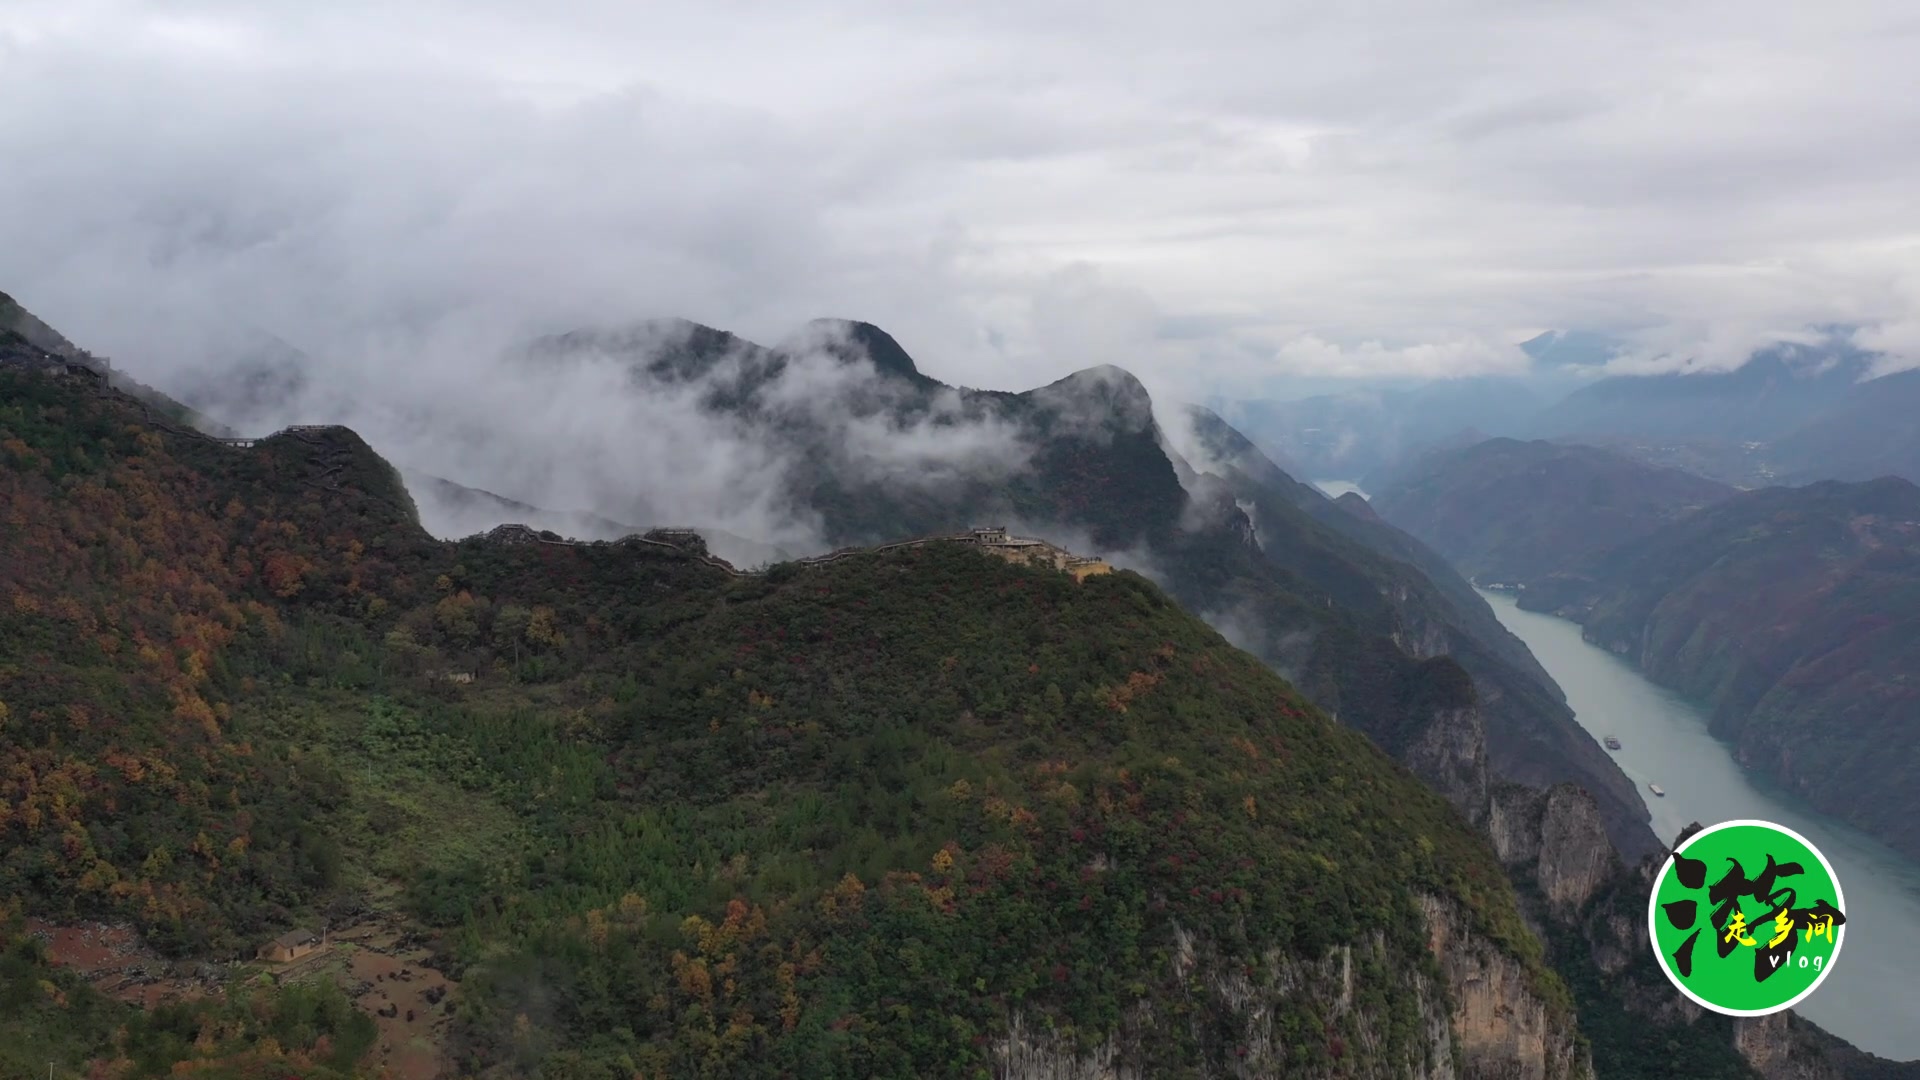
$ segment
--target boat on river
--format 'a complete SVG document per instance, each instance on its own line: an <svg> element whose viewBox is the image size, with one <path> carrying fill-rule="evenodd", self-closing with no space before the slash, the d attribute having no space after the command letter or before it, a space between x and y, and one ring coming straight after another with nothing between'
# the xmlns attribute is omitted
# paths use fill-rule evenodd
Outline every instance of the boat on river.
<svg viewBox="0 0 1920 1080"><path fill-rule="evenodd" d="M1649 782L1648 786L1650 791L1657 796L1662 797L1666 795L1665 791L1657 784Z"/></svg>
<svg viewBox="0 0 1920 1080"><path fill-rule="evenodd" d="M1621 749L1621 744L1618 738L1610 735L1603 740L1606 747L1611 750L1617 750Z"/></svg>

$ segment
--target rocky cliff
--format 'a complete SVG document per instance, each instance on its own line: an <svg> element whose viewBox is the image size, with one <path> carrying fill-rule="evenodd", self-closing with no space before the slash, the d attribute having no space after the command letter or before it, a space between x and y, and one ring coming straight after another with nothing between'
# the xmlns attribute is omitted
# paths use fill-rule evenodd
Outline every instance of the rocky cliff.
<svg viewBox="0 0 1920 1080"><path fill-rule="evenodd" d="M1665 855L1625 866L1605 841L1597 809L1585 792L1567 785L1542 793L1502 784L1493 795L1488 831L1537 930L1549 944L1550 961L1573 990L1584 1032L1592 1042L1597 1073L1606 1077L1721 1077L1736 1080L1917 1080L1920 1062L1893 1062L1863 1052L1790 1011L1763 1018L1736 1019L1708 1012L1678 993L1653 958L1646 919L1647 899ZM1675 847L1700 827L1696 823L1674 840Z"/></svg>
<svg viewBox="0 0 1920 1080"><path fill-rule="evenodd" d="M1894 1062L1862 1052L1792 1012L1788 1011L1765 1017L1734 1020L1735 1045L1745 1059L1764 1080L1913 1080L1920 1075L1920 1062Z"/></svg>
<svg viewBox="0 0 1920 1080"><path fill-rule="evenodd" d="M1591 1061L1564 999L1542 995L1525 967L1476 933L1454 903L1431 895L1421 897L1421 910L1438 973L1396 968L1383 937L1336 947L1316 962L1303 962L1275 951L1267 955L1263 971L1225 962L1211 943L1180 930L1170 965L1199 1009L1132 1007L1113 1034L1092 1049L1080 1048L1068 1034L1016 1013L992 1048L999 1075L1007 1080L1146 1080L1144 1047L1165 1024L1187 1026L1195 1043L1231 1043L1230 1066L1218 1075L1237 1078L1376 1078L1380 1080L1577 1080L1594 1077ZM1299 1038L1283 1029L1283 1006L1296 1011L1304 1000L1321 1025L1324 1042L1309 1055L1299 1052ZM1411 985L1412 999L1397 1008L1386 1005Z"/></svg>
<svg viewBox="0 0 1920 1080"><path fill-rule="evenodd" d="M1592 1061L1583 1040L1576 1036L1564 1002L1548 1002L1529 990L1525 971L1519 965L1467 931L1466 925L1453 905L1433 897L1424 897L1422 904L1435 955L1439 960L1454 1007L1454 1020L1463 1076L1540 1080L1593 1075Z"/></svg>
<svg viewBox="0 0 1920 1080"><path fill-rule="evenodd" d="M1456 807L1469 822L1477 826L1485 825L1490 811L1490 784L1484 724L1477 706L1435 710L1429 723L1408 743L1399 756L1403 763Z"/></svg>

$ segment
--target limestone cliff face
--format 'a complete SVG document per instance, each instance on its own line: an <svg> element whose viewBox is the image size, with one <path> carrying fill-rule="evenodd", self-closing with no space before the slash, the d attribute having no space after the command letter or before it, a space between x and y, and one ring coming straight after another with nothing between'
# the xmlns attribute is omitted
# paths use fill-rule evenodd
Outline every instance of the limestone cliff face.
<svg viewBox="0 0 1920 1080"><path fill-rule="evenodd" d="M1460 913L1446 902L1427 896L1422 903L1433 947L1454 1005L1453 1014L1456 1043L1463 1063L1462 1076L1514 1080L1542 1080L1593 1076L1591 1060L1577 1037L1572 1011L1557 1008L1530 991L1526 972L1518 961L1472 935Z"/></svg>
<svg viewBox="0 0 1920 1080"><path fill-rule="evenodd" d="M1071 1038L1017 1012L993 1048L997 1076L1010 1080L1146 1080L1144 1049L1165 1024L1191 1024L1198 1041L1231 1047L1218 1064L1192 1063L1199 1075L1236 1078L1371 1078L1381 1080L1589 1080L1594 1075L1568 1010L1537 995L1521 962L1476 934L1451 902L1424 896L1420 902L1441 979L1393 960L1381 936L1339 947L1311 963L1271 952L1259 977L1240 964L1224 963L1209 943L1177 930L1171 974L1186 986L1192 1009L1171 1017L1142 1006L1129 1010L1112 1036L1092 1049L1075 1046ZM1297 1012L1303 1003L1322 1026L1306 1048L1282 1023L1282 1004ZM1379 1003L1399 1000L1400 1009Z"/></svg>
<svg viewBox="0 0 1920 1080"><path fill-rule="evenodd" d="M1622 870L1619 858L1610 844L1599 808L1588 791L1565 783L1543 792L1519 785L1501 785L1492 797L1487 830L1497 855L1512 873L1538 889L1554 918L1569 920L1589 902L1608 879Z"/></svg>
<svg viewBox="0 0 1920 1080"><path fill-rule="evenodd" d="M1472 825L1484 826L1490 811L1490 784L1486 752L1485 726L1477 707L1436 709L1430 720L1401 752L1400 759L1413 772L1447 799Z"/></svg>
<svg viewBox="0 0 1920 1080"><path fill-rule="evenodd" d="M1558 785L1547 793L1540 823L1540 853L1537 860L1536 880L1552 912L1570 915L1582 909L1610 875L1616 872L1620 864L1611 847L1597 805L1586 791L1567 785Z"/></svg>
<svg viewBox="0 0 1920 1080"><path fill-rule="evenodd" d="M1790 1011L1765 1017L1736 1019L1734 1023L1734 1044L1738 1051L1754 1070L1767 1080L1843 1080L1844 1073L1818 1053L1809 1055Z"/></svg>
<svg viewBox="0 0 1920 1080"><path fill-rule="evenodd" d="M1382 593L1392 606L1398 626L1391 638L1408 654L1418 659L1425 659L1453 652L1453 631L1446 624L1429 615L1406 586L1401 585Z"/></svg>
<svg viewBox="0 0 1920 1080"><path fill-rule="evenodd" d="M1862 1052L1789 1010L1766 1017L1734 1020L1734 1044L1746 1062L1764 1080L1913 1080L1920 1075L1920 1062L1895 1062Z"/></svg>
<svg viewBox="0 0 1920 1080"><path fill-rule="evenodd" d="M1502 783L1495 785L1490 795L1490 809L1487 827L1488 836L1498 858L1508 867L1532 867L1537 863L1540 849L1540 816L1545 797L1545 791L1518 784Z"/></svg>

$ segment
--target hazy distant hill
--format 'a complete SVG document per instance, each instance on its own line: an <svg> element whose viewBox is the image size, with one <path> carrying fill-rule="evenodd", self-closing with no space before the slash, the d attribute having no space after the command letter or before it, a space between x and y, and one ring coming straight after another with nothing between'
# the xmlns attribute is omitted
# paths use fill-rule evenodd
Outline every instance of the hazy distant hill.
<svg viewBox="0 0 1920 1080"><path fill-rule="evenodd" d="M1588 559L1649 533L1691 511L1734 494L1732 487L1680 471L1649 466L1594 447L1494 438L1466 448L1433 454L1399 470L1387 486L1371 492L1370 503L1383 517L1429 543L1464 573L1487 582L1524 583L1584 564Z"/></svg>
<svg viewBox="0 0 1920 1080"><path fill-rule="evenodd" d="M1505 431L1550 403L1554 390L1547 382L1506 376L1437 380L1417 387L1353 391L1289 401L1211 401L1211 408L1288 468L1309 479L1348 479L1361 477L1467 429Z"/></svg>
<svg viewBox="0 0 1920 1080"><path fill-rule="evenodd" d="M1845 396L1870 369L1873 357L1844 344L1832 343L1820 347L1783 343L1758 352L1736 371L1611 376L1577 390L1534 416L1512 433L1540 437L1600 435L1762 440L1778 438Z"/></svg>
<svg viewBox="0 0 1920 1080"><path fill-rule="evenodd" d="M1822 478L1857 481L1895 474L1920 483L1920 370L1911 370L1882 377L1857 386L1768 447L1770 456L1785 478L1798 483Z"/></svg>
<svg viewBox="0 0 1920 1080"><path fill-rule="evenodd" d="M587 540L613 540L663 526L672 527L672 522L641 526L623 524L587 511L556 511L531 505L404 468L400 472L420 511L421 525L442 539L460 539L480 533L502 523L524 524L535 529L551 531L568 538ZM698 530L713 554L744 570L794 558L801 554L703 525Z"/></svg>

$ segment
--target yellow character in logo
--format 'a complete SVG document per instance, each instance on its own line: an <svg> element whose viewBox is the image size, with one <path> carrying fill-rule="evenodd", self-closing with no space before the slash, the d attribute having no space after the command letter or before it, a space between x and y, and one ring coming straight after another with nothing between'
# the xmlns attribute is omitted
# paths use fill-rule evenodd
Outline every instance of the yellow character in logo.
<svg viewBox="0 0 1920 1080"><path fill-rule="evenodd" d="M1809 941L1815 936L1824 936L1829 943L1833 943L1833 920L1831 915L1810 916L1809 924L1805 929L1805 939Z"/></svg>
<svg viewBox="0 0 1920 1080"><path fill-rule="evenodd" d="M1744 936L1747 929L1744 914L1736 910L1733 915L1725 936L1725 940L1731 942L1737 941L1741 945L1752 946L1756 945L1756 940L1750 936Z"/></svg>
<svg viewBox="0 0 1920 1080"><path fill-rule="evenodd" d="M1793 925L1793 921L1788 910L1784 909L1776 915L1774 920L1775 932L1767 947L1771 949L1777 946L1783 941L1790 937Z"/></svg>

